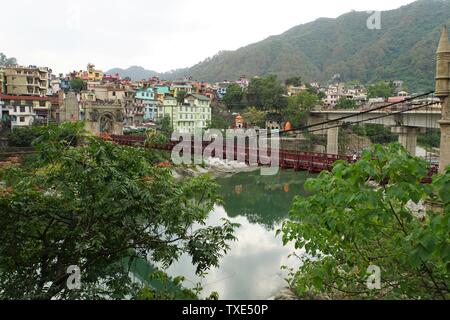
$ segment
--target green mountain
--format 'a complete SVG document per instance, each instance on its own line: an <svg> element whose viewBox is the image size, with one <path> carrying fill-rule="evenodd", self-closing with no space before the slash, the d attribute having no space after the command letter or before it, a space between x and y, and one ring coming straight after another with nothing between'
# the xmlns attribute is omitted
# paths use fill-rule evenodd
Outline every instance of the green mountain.
<svg viewBox="0 0 450 320"><path fill-rule="evenodd" d="M143 67L137 66L133 66L126 69L116 68L110 70L105 73L108 75L113 75L117 73L123 78L128 77L132 79L133 80L138 80L147 79L154 76L158 76L160 75L158 72L144 69Z"/></svg>
<svg viewBox="0 0 450 320"><path fill-rule="evenodd" d="M435 54L442 25L446 24L450 25L450 0L420 0L394 10L381 12L381 29L369 29L366 22L371 14L364 12L350 12L335 19L321 18L313 22L297 26L280 35L270 37L260 42L232 51L224 51L190 68L182 69L158 75L163 78L168 79L179 78L188 75L198 79L212 82L235 79L243 75L248 77L275 74L282 80L294 76L300 76L309 81L327 81L335 74L340 74L343 81L358 80L364 83L380 80L404 80L411 91L424 90L434 87Z"/></svg>

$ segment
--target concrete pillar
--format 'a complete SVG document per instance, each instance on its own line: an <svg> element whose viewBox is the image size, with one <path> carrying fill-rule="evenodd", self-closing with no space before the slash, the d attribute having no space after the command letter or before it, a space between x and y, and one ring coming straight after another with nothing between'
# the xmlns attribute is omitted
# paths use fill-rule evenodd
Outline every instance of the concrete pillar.
<svg viewBox="0 0 450 320"><path fill-rule="evenodd" d="M339 133L339 127L335 127L337 128L333 128L327 129L327 154L331 154L338 155L339 153L339 145L338 141Z"/></svg>
<svg viewBox="0 0 450 320"><path fill-rule="evenodd" d="M401 126L399 127L394 127L391 129L394 134L398 134L399 138L399 143L406 148L409 153L414 156L416 156L417 138L417 128L413 127L407 127Z"/></svg>

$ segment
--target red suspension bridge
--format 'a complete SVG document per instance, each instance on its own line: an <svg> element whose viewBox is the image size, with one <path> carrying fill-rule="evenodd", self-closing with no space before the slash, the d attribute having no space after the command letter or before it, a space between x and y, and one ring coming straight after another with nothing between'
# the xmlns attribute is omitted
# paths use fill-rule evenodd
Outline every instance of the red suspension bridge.
<svg viewBox="0 0 450 320"><path fill-rule="evenodd" d="M355 156L331 154L307 151L284 150L282 149L278 151L279 168L286 169L303 170L315 173L321 172L325 170L331 170L336 161L342 160L350 163L356 161ZM352 124L371 123L375 119L387 117L394 117L400 114L423 108L426 108L436 103L430 103L419 106L415 105L405 106L405 104L416 99L433 93L429 92L425 94L411 98L407 98L402 101L362 111L356 115L365 115L362 120L356 121ZM212 152L211 156L232 161L238 160L250 164L252 161L251 156L257 155L255 160L258 165L270 164L271 153L270 149L263 155L259 154L259 150L247 146L244 148L234 144L234 149L228 150L225 144L222 149L216 150ZM349 116L326 121L319 123L289 130L289 132L312 132L325 129L344 126L343 120L348 120ZM121 145L134 146L144 146L146 136L121 135L111 135L113 141ZM203 142L201 146L191 142L191 145L185 145L184 147L191 151L191 154L199 154L203 155L206 148L211 145L211 142ZM166 145L157 149L171 151L177 145L184 142L172 141ZM430 164L430 171L428 179L438 171L438 166ZM403 103L403 107L394 113L392 107ZM381 109L390 110L385 114L378 114ZM375 116L374 117L366 116L372 112ZM348 126L348 122L344 125Z"/></svg>
<svg viewBox="0 0 450 320"><path fill-rule="evenodd" d="M349 162L353 161L352 156L338 155L304 151L279 150L279 166L283 169L305 170L316 173L326 170L330 170L335 162L339 160L343 160ZM233 150L227 150L227 146L223 145L222 154L216 150L212 152L211 156L232 161L236 161L241 160L247 164L251 164L251 155L258 155L259 150L248 147L242 148L235 144ZM111 135L112 140L120 145L135 146L144 146L145 142L145 136ZM259 166L270 163L272 154L269 148L265 155L259 155L255 161ZM201 149L192 142L190 148L197 154L204 154L206 148L210 146L211 142L202 142ZM172 141L165 146L157 148L163 150L172 151L175 146L183 142Z"/></svg>

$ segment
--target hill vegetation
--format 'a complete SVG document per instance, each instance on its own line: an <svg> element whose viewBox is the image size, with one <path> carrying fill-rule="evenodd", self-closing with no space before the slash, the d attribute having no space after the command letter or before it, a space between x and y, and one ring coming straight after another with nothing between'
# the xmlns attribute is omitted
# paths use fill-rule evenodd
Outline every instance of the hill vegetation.
<svg viewBox="0 0 450 320"><path fill-rule="evenodd" d="M201 80L212 82L236 79L243 75L249 77L275 74L281 80L300 75L307 81L326 81L336 74L340 74L342 81L358 80L364 83L369 83L381 80L404 80L412 92L434 88L435 53L442 25L450 23L450 0L419 0L409 5L381 13L381 29L367 29L367 21L370 15L366 12L350 12L335 19L321 18L313 22L297 26L280 35L274 36L234 51L223 51L192 67L158 75L163 78L170 80L188 75ZM152 70L145 75L153 75Z"/></svg>

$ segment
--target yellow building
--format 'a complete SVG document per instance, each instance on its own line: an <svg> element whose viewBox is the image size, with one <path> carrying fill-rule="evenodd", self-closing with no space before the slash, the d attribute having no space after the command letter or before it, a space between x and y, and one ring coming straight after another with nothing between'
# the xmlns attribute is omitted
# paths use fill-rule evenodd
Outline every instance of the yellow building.
<svg viewBox="0 0 450 320"><path fill-rule="evenodd" d="M177 98L180 93L182 92L186 94L192 94L192 86L189 84L174 84L170 87L170 91L173 96L173 97Z"/></svg>
<svg viewBox="0 0 450 320"><path fill-rule="evenodd" d="M6 67L4 70L4 75L6 91L6 95L16 95L39 96L46 96L49 88L49 76L50 70L47 68L39 68L34 66L24 67L19 66L15 67Z"/></svg>
<svg viewBox="0 0 450 320"><path fill-rule="evenodd" d="M305 84L300 85L302 86L298 86L288 85L287 87L287 91L289 96L294 96L302 92L307 91L307 88Z"/></svg>
<svg viewBox="0 0 450 320"><path fill-rule="evenodd" d="M76 73L76 77L81 79L85 81L94 82L100 82L104 79L104 75L103 71L95 69L95 65L91 63L87 65L87 70L85 71L81 71Z"/></svg>

